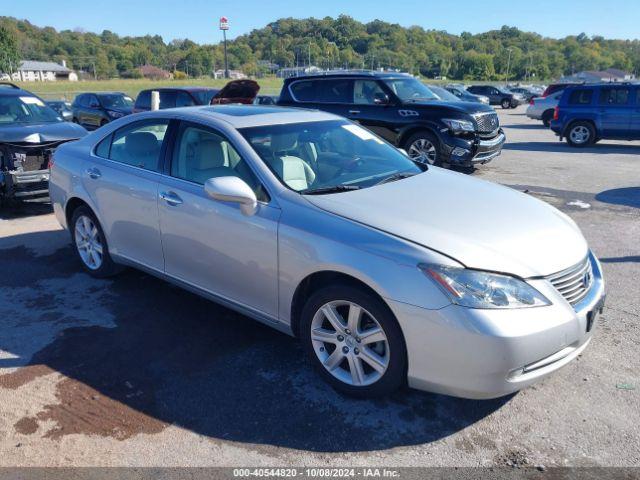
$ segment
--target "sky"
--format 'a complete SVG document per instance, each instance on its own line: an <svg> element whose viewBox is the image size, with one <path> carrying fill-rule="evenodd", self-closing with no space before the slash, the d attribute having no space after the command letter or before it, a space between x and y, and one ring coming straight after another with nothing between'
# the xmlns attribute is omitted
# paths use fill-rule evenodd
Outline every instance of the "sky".
<svg viewBox="0 0 640 480"><path fill-rule="evenodd" d="M349 15L362 22L378 19L406 26L418 25L428 29L444 30L454 34L463 32L480 33L507 25L557 38L582 33L620 39L640 39L640 0L436 0L218 0L110 0L106 3L78 0L0 0L0 14L28 20L38 26L51 26L59 30L81 28L87 31L100 32L106 29L122 35L160 34L166 42L178 38L188 38L198 43L218 43L223 37L217 26L219 17L226 16L230 22L229 38L243 34L282 17L298 18Z"/></svg>

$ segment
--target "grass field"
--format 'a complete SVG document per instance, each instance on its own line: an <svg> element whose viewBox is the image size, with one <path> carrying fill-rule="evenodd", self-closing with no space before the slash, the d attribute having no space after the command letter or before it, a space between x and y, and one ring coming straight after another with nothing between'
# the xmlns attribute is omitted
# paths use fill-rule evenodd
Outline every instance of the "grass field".
<svg viewBox="0 0 640 480"><path fill-rule="evenodd" d="M48 82L22 82L17 84L21 87L32 92L47 100L60 99L73 100L77 94L86 92L109 91L118 91L123 92L135 98L141 90L171 86L207 86L220 88L228 82L224 79L205 79L198 79L155 81L143 79L122 79L70 82L66 81ZM279 94L282 83L282 79L270 78L263 78L258 81L261 87L260 94Z"/></svg>

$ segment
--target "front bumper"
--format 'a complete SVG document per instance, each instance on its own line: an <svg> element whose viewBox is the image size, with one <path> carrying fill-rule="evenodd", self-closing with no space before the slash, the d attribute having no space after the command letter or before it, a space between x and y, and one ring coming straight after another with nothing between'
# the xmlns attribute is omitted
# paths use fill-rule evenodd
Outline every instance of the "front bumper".
<svg viewBox="0 0 640 480"><path fill-rule="evenodd" d="M477 137L474 139L469 139L452 135L448 133L444 134L442 139L443 151L443 161L451 165L466 167L470 167L477 164L485 164L501 154L502 148L507 138L501 128L495 137L488 139L482 139Z"/></svg>
<svg viewBox="0 0 640 480"><path fill-rule="evenodd" d="M574 307L570 306L546 279L538 279L529 281L553 303L549 306L524 309L492 310L471 309L454 305L437 310L429 310L393 301L389 302L403 330L408 352L408 383L413 388L467 398L480 399L496 398L515 392L540 380L568 363L582 353L590 341L594 330L594 313L602 308L604 297L604 282L598 261L593 257L592 262L594 282L587 296Z"/></svg>
<svg viewBox="0 0 640 480"><path fill-rule="evenodd" d="M48 169L38 170L23 172L16 171L0 172L0 192L5 198L28 199L46 197L49 195L49 179L50 173Z"/></svg>

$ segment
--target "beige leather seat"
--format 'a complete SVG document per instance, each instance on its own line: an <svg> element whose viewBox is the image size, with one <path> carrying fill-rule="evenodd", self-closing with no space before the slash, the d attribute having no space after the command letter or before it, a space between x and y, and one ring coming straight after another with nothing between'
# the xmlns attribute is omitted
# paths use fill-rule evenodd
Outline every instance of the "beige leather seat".
<svg viewBox="0 0 640 480"><path fill-rule="evenodd" d="M234 175L234 171L227 164L221 143L215 140L204 140L196 144L194 154L191 160L186 164L186 179L203 184L210 178L223 176Z"/></svg>
<svg viewBox="0 0 640 480"><path fill-rule="evenodd" d="M127 155L130 159L130 164L143 168L154 170L158 169L158 161L160 149L158 140L154 134L150 132L135 132L128 134L125 138L125 150Z"/></svg>
<svg viewBox="0 0 640 480"><path fill-rule="evenodd" d="M293 154L297 147L297 134L274 134L271 139L271 147L273 154L273 158L271 162L271 166L280 177L288 186L297 191L303 190L309 188L315 180L316 176L310 165L301 158Z"/></svg>

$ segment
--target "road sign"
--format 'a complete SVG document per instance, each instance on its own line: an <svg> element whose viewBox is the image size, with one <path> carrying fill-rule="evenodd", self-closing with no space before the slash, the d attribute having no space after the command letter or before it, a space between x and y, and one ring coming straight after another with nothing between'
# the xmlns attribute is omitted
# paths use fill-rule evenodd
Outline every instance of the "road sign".
<svg viewBox="0 0 640 480"><path fill-rule="evenodd" d="M219 29L224 31L229 30L229 23L227 18L225 17L221 17L219 21Z"/></svg>

